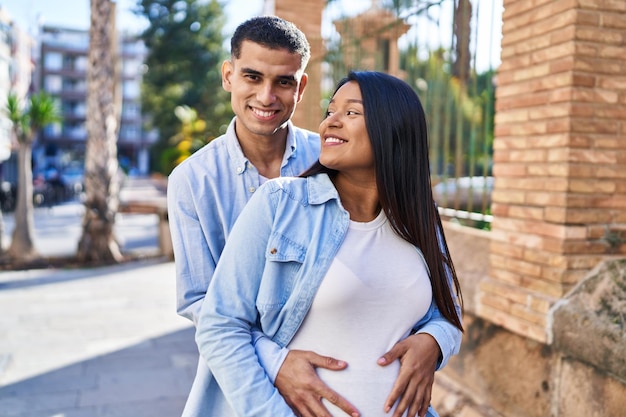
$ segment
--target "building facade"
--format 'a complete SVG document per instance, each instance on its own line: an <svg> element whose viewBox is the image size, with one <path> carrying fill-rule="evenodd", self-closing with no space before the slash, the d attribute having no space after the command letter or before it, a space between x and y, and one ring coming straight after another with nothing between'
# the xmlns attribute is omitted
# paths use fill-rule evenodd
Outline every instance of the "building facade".
<svg viewBox="0 0 626 417"><path fill-rule="evenodd" d="M0 108L5 108L9 94L15 94L23 104L29 92L34 64L31 53L33 45L33 38L25 31L15 24L9 12L0 6ZM10 210L13 206L15 187L17 180L17 158L14 150L15 144L12 132L12 124L6 112L2 111L0 115L0 207L4 210Z"/></svg>
<svg viewBox="0 0 626 417"><path fill-rule="evenodd" d="M89 31L59 27L43 26L39 37L38 60L36 82L40 89L57 98L61 109L62 122L45 128L38 140L34 153L34 170L61 169L73 164L80 164L84 159L87 136L85 124L86 116L87 77L89 38ZM118 154L121 166L128 172L144 175L149 172L148 149L157 137L144 132L142 123L140 93L146 49L143 43L136 35L121 34L118 47L120 64L120 73L119 86L122 97L122 104L118 142Z"/></svg>

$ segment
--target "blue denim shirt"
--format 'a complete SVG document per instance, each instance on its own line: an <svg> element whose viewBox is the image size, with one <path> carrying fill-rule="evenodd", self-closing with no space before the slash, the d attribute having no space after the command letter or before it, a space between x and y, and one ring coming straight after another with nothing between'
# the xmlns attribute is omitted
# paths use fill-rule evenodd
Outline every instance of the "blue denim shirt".
<svg viewBox="0 0 626 417"><path fill-rule="evenodd" d="M174 252L176 271L176 300L178 313L196 323L202 301L233 224L250 198L260 185L259 173L243 154L235 132L236 119L232 119L225 134L215 139L177 166L169 176L167 193L169 222ZM285 152L281 167L281 176L297 176L316 161L320 150L320 139L317 133L298 128L289 121ZM183 413L185 417L207 416L205 411L215 400L205 393L216 386L205 361L200 359L192 388ZM288 352L266 338L258 343L259 355L263 357L269 373L275 377Z"/></svg>
<svg viewBox="0 0 626 417"><path fill-rule="evenodd" d="M239 214L260 185L259 172L244 155L235 133L236 118L229 125L225 134L215 139L188 158L173 170L169 177L167 194L169 223L172 237L177 277L177 310L180 315L196 322L201 303L229 234ZM317 160L320 150L319 134L298 128L289 121L285 153L281 167L281 176L297 176Z"/></svg>
<svg viewBox="0 0 626 417"><path fill-rule="evenodd" d="M197 325L196 340L201 354L207 361L222 392L238 416L293 416L292 411L275 388L266 370L263 358L258 359L255 347L261 336L252 329L260 327L265 335L281 347L285 347L296 333L309 309L317 290L345 236L349 223L349 215L342 207L336 190L326 174L307 178L281 178L267 182L257 191L243 211L233 229L209 287ZM462 333L443 318L433 302L428 312L416 327L433 335L441 346L445 363L451 354L457 353ZM436 415L431 407L429 415Z"/></svg>

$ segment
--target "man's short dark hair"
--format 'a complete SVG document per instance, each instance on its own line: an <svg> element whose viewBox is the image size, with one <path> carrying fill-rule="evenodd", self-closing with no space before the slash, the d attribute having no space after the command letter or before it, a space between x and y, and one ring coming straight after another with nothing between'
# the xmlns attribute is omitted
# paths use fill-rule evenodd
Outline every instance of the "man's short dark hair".
<svg viewBox="0 0 626 417"><path fill-rule="evenodd" d="M301 57L302 68L305 68L310 57L310 47L305 35L295 24L275 16L258 16L250 19L244 22L237 27L231 39L231 55L235 58L240 58L241 54L241 48L243 41L250 41L271 49L284 49Z"/></svg>

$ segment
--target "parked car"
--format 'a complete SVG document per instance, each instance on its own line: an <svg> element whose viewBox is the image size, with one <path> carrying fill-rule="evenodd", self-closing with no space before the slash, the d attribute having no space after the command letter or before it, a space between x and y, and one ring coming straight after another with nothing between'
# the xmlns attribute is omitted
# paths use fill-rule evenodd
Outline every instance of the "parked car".
<svg viewBox="0 0 626 417"><path fill-rule="evenodd" d="M82 164L75 163L69 165L63 169L60 176L68 193L68 196L72 197L78 195L83 192L84 188L84 169Z"/></svg>
<svg viewBox="0 0 626 417"><path fill-rule="evenodd" d="M493 190L494 178L490 176L484 177L480 176L468 177L450 178L437 184L433 188L433 196L435 200L440 207L469 211L470 206L469 203L471 197L471 211L481 212L483 205L483 200L485 198L486 208L490 207L491 203L491 195Z"/></svg>

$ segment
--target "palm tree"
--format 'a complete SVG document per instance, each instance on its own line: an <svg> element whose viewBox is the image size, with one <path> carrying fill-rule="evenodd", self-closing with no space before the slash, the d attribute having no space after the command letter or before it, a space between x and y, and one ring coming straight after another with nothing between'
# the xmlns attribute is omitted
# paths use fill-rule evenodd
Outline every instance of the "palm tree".
<svg viewBox="0 0 626 417"><path fill-rule="evenodd" d="M44 92L31 95L28 108L24 110L18 98L14 93L8 94L7 105L8 117L13 122L12 130L19 145L18 152L18 167L17 198L15 212L15 226L10 247L7 254L9 259L24 260L30 260L40 257L34 246L33 186L32 177L32 145L40 130L47 125L60 121L60 113L56 102L53 97Z"/></svg>
<svg viewBox="0 0 626 417"><path fill-rule="evenodd" d="M85 212L82 224L83 228L82 236L78 244L77 258L81 261L104 262L108 263L119 262L123 259L114 234L115 215L119 206L119 195L120 181L117 154L117 135L119 122L120 96L117 91L117 63L115 51L116 43L115 16L115 4L109 0L91 0L90 44L89 49L87 75L87 113L86 126L88 135L85 159Z"/></svg>

